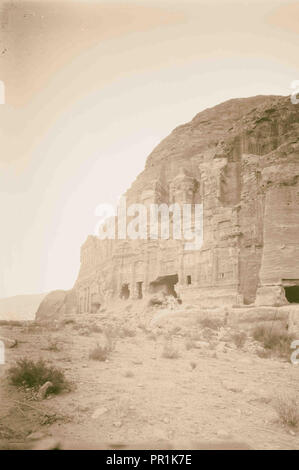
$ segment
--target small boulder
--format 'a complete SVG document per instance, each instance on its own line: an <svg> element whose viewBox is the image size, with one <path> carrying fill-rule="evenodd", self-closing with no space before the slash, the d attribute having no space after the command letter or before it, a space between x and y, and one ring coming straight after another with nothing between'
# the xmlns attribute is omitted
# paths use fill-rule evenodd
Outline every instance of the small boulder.
<svg viewBox="0 0 299 470"><path fill-rule="evenodd" d="M107 412L108 412L108 409L106 407L103 407L96 409L92 415L92 419L96 419L103 415Z"/></svg>
<svg viewBox="0 0 299 470"><path fill-rule="evenodd" d="M18 343L16 339L12 339L4 337L0 337L0 341L2 341L4 343L5 347L9 348L13 348L17 346Z"/></svg>
<svg viewBox="0 0 299 470"><path fill-rule="evenodd" d="M47 380L40 388L38 394L38 399L42 399L41 400L45 399L50 388L54 386L53 385L52 382L48 381Z"/></svg>

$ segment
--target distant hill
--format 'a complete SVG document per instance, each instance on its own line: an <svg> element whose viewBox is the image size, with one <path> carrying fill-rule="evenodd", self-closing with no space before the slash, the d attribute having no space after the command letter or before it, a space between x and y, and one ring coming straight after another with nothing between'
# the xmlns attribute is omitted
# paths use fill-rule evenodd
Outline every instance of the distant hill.
<svg viewBox="0 0 299 470"><path fill-rule="evenodd" d="M11 297L4 298L0 298L0 320L34 320L36 311L37 311L40 304L44 298L48 293L42 293L44 294L23 295L19 295Z"/></svg>

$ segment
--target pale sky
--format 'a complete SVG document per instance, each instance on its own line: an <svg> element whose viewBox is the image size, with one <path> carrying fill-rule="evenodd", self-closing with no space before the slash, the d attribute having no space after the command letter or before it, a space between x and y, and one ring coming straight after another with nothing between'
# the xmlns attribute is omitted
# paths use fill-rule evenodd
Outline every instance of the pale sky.
<svg viewBox="0 0 299 470"><path fill-rule="evenodd" d="M0 104L0 203L1 219L0 242L0 297L71 288L78 274L80 246L97 223L95 209L99 203L113 203L131 184L143 167L150 151L177 126L190 120L200 111L233 97L242 97L260 94L290 94L290 82L299 79L299 3L280 0L193 0L85 1L81 3L73 0L55 2L43 0L28 2L20 1L1 3L0 36L0 80L4 81L6 90L6 104Z"/></svg>

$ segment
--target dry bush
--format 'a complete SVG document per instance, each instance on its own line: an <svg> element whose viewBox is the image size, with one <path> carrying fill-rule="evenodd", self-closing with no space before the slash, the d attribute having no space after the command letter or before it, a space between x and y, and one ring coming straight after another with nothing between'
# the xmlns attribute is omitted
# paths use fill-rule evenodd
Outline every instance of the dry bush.
<svg viewBox="0 0 299 470"><path fill-rule="evenodd" d="M284 424L292 427L296 427L299 423L299 408L297 399L295 395L293 396L281 396L277 398L274 402L274 407L279 417L280 421Z"/></svg>
<svg viewBox="0 0 299 470"><path fill-rule="evenodd" d="M259 325L253 329L252 334L253 338L257 341L261 342L266 350L269 350L280 357L290 360L291 352L291 344L295 337L286 330L282 328L274 327L271 325L263 324L265 325Z"/></svg>
<svg viewBox="0 0 299 470"><path fill-rule="evenodd" d="M172 342L173 341L168 340L164 345L162 353L162 357L169 359L175 359L179 358L179 353L177 349L178 348L175 348Z"/></svg>
<svg viewBox="0 0 299 470"><path fill-rule="evenodd" d="M65 378L64 372L60 369L47 365L47 363L41 359L35 362L26 358L24 358L17 361L16 366L11 367L8 371L8 377L11 384L18 387L24 387L36 390L41 386L48 381L52 383L52 386L48 389L47 394L58 394L64 390L69 390L70 386L69 382Z"/></svg>
<svg viewBox="0 0 299 470"><path fill-rule="evenodd" d="M247 339L247 334L244 332L237 332L232 335L232 339L234 343L238 349L242 349L244 346Z"/></svg>
<svg viewBox="0 0 299 470"><path fill-rule="evenodd" d="M109 330L104 333L105 340L104 344L98 344L98 342L96 346L89 354L89 358L95 360L102 361L106 361L108 358L111 352L114 350L115 346L115 337Z"/></svg>
<svg viewBox="0 0 299 470"><path fill-rule="evenodd" d="M220 327L224 325L224 322L221 320L216 318L212 318L207 316L198 320L199 324L204 328L209 328L214 330L218 330Z"/></svg>
<svg viewBox="0 0 299 470"><path fill-rule="evenodd" d="M90 350L89 357L90 359L100 361L106 361L111 351L108 346L109 345L101 345L97 344L97 345L91 352Z"/></svg>

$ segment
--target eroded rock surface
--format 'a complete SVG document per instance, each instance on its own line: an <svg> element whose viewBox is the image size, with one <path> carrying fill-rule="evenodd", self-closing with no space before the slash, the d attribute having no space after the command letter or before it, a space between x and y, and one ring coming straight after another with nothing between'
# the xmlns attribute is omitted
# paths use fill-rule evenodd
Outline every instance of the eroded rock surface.
<svg viewBox="0 0 299 470"><path fill-rule="evenodd" d="M205 306L257 304L263 306L278 306L299 301L299 106L292 104L289 97L273 96L258 96L244 99L233 99L198 114L192 121L177 128L155 148L148 158L144 171L140 174L126 193L127 205L134 203L151 204L203 204L203 244L200 250L185 250L183 241L174 239L164 240L100 240L94 236L89 236L81 249L81 268L73 290L79 312L96 312L112 298L141 298L161 284L169 292L174 289L180 299Z"/></svg>

